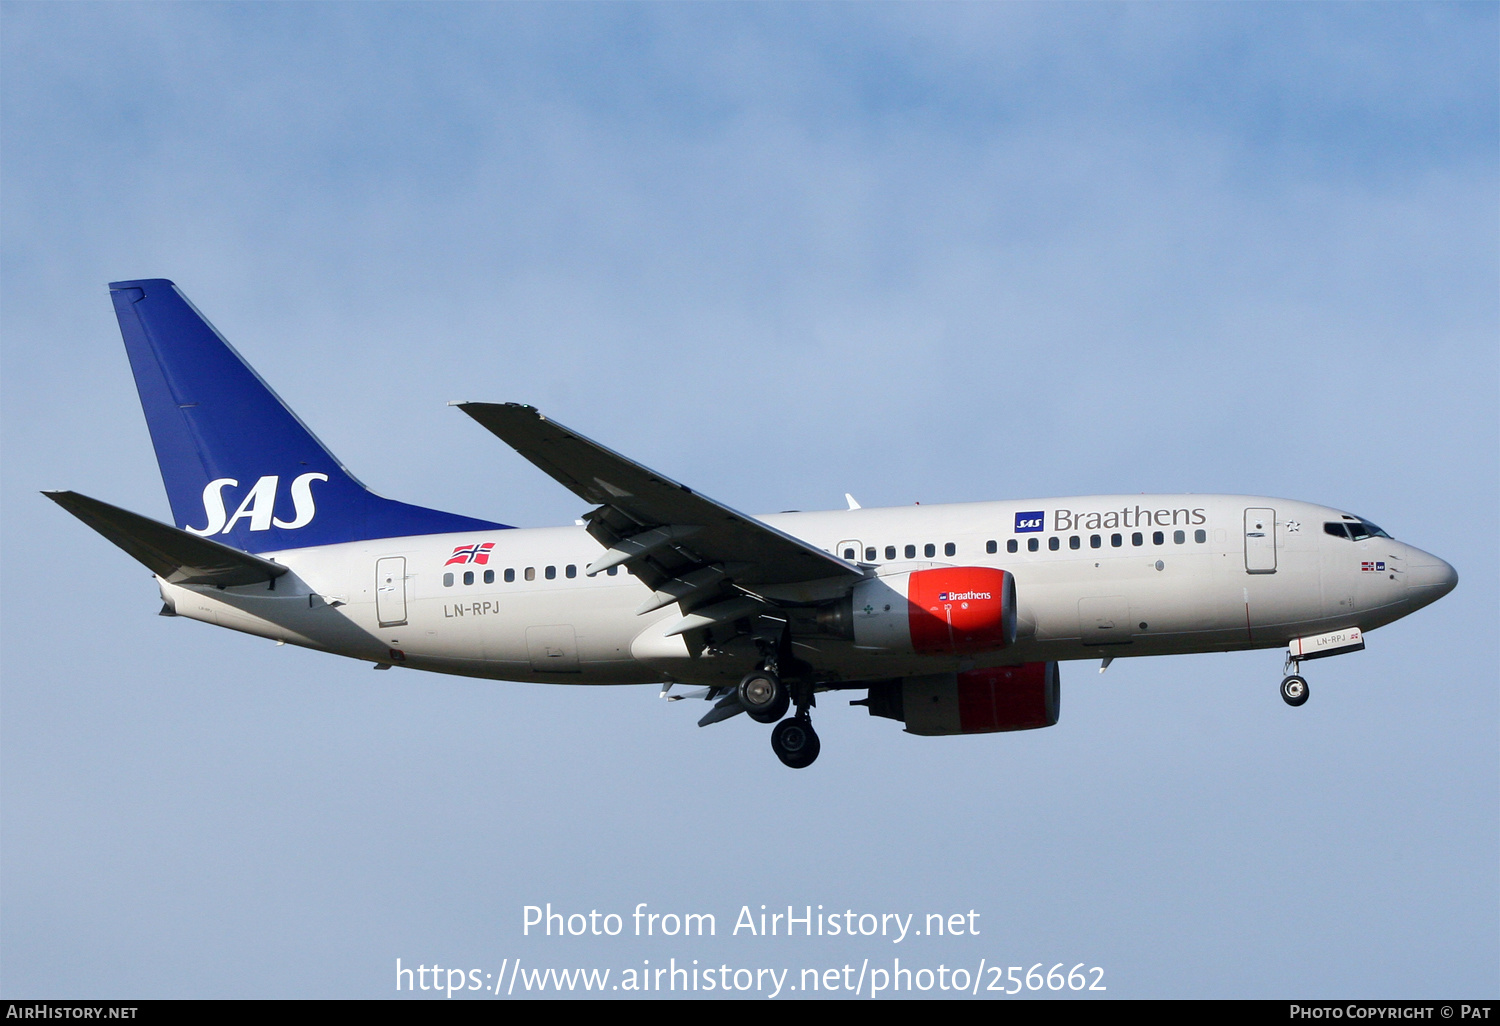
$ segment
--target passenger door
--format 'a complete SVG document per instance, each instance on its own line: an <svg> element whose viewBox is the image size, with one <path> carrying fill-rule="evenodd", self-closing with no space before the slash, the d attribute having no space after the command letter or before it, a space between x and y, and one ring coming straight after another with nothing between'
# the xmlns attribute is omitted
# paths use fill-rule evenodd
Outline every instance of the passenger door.
<svg viewBox="0 0 1500 1026"><path fill-rule="evenodd" d="M1266 508L1247 508L1244 512L1245 569L1250 574L1268 574L1276 572L1277 564L1275 529L1275 510Z"/></svg>
<svg viewBox="0 0 1500 1026"><path fill-rule="evenodd" d="M378 558L376 567L377 585L376 596L377 616L381 627L401 626L407 623L405 557Z"/></svg>

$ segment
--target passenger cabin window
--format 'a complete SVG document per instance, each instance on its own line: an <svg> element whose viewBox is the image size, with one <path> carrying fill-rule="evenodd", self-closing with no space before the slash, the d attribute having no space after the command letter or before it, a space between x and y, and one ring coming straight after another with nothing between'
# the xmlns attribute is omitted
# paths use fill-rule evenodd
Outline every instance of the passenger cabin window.
<svg viewBox="0 0 1500 1026"><path fill-rule="evenodd" d="M526 581L535 581L536 572L534 567L526 567L524 573L524 577Z"/></svg>
<svg viewBox="0 0 1500 1026"><path fill-rule="evenodd" d="M852 561L856 559L856 550L852 547L845 547L842 552L842 558Z"/></svg>
<svg viewBox="0 0 1500 1026"><path fill-rule="evenodd" d="M1185 532L1181 530L1174 531L1173 538L1174 544L1184 544L1186 540L1186 536Z"/></svg>
<svg viewBox="0 0 1500 1026"><path fill-rule="evenodd" d="M865 552L865 557L866 561L871 562L875 561L877 557L877 548L872 546L870 547L866 547Z"/></svg>
<svg viewBox="0 0 1500 1026"><path fill-rule="evenodd" d="M617 575L619 569L618 565L609 567L606 572L609 576L613 576Z"/></svg>
<svg viewBox="0 0 1500 1026"><path fill-rule="evenodd" d="M1152 539L1154 545L1162 545L1165 541L1164 532L1158 531L1153 533Z"/></svg>
<svg viewBox="0 0 1500 1026"><path fill-rule="evenodd" d="M570 579L576 578L577 574L577 569L576 565L570 565L572 564L566 566L565 572L565 576Z"/></svg>
<svg viewBox="0 0 1500 1026"><path fill-rule="evenodd" d="M1027 547L1029 552L1037 552L1039 549L1039 539L1034 537L1027 540Z"/></svg>
<svg viewBox="0 0 1500 1026"><path fill-rule="evenodd" d="M1205 543L1207 538L1206 531L1202 529L1195 530L1195 543Z"/></svg>
<svg viewBox="0 0 1500 1026"><path fill-rule="evenodd" d="M896 559L897 550L894 545L889 545L885 547L885 560L892 560Z"/></svg>
<svg viewBox="0 0 1500 1026"><path fill-rule="evenodd" d="M931 558L936 555L936 549L935 545L931 543L924 544L924 557Z"/></svg>
<svg viewBox="0 0 1500 1026"><path fill-rule="evenodd" d="M483 574L483 580L485 584L493 584L495 581L495 573L493 569L486 569Z"/></svg>
<svg viewBox="0 0 1500 1026"><path fill-rule="evenodd" d="M998 546L996 540L989 540L986 544L986 552L989 554L995 554L998 550Z"/></svg>
<svg viewBox="0 0 1500 1026"><path fill-rule="evenodd" d="M907 544L904 550L905 558L910 559L914 559L916 556L916 545Z"/></svg>
<svg viewBox="0 0 1500 1026"><path fill-rule="evenodd" d="M1057 536L1053 536L1048 539L1048 548L1052 551L1058 551L1060 548L1060 540Z"/></svg>
<svg viewBox="0 0 1500 1026"><path fill-rule="evenodd" d="M548 565L545 569L545 575L546 579L551 580L556 578L556 567Z"/></svg>
<svg viewBox="0 0 1500 1026"><path fill-rule="evenodd" d="M1140 532L1134 532L1131 536L1132 545L1138 547L1144 544L1143 534Z"/></svg>
<svg viewBox="0 0 1500 1026"><path fill-rule="evenodd" d="M1081 548L1081 540L1079 536L1070 536L1069 541L1069 548L1075 550Z"/></svg>
<svg viewBox="0 0 1500 1026"><path fill-rule="evenodd" d="M1123 543L1123 538L1121 534L1116 533L1111 535L1111 547L1121 547Z"/></svg>
<svg viewBox="0 0 1500 1026"><path fill-rule="evenodd" d="M1015 539L1009 539L1007 542L1007 552L1012 553L1016 553L1018 550L1018 541Z"/></svg>
<svg viewBox="0 0 1500 1026"><path fill-rule="evenodd" d="M452 587L454 583L454 573L445 573L443 576L443 587Z"/></svg>
<svg viewBox="0 0 1500 1026"><path fill-rule="evenodd" d="M1096 549L1100 548L1102 545L1102 537L1096 534L1090 536L1090 547Z"/></svg>
<svg viewBox="0 0 1500 1026"><path fill-rule="evenodd" d="M945 556L954 556L956 553L956 544L952 542L947 542L944 547L944 552Z"/></svg>
<svg viewBox="0 0 1500 1026"><path fill-rule="evenodd" d="M466 571L463 575L463 581L464 585L472 585L474 582L474 571Z"/></svg>
<svg viewBox="0 0 1500 1026"><path fill-rule="evenodd" d="M504 572L503 578L506 583L513 583L516 578L516 573L514 568L507 568Z"/></svg>

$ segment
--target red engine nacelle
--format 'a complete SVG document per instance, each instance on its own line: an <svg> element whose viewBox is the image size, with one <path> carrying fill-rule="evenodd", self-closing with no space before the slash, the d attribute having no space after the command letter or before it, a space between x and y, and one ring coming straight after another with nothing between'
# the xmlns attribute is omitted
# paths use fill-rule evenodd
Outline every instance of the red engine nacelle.
<svg viewBox="0 0 1500 1026"><path fill-rule="evenodd" d="M853 589L851 617L855 643L863 647L919 654L952 654L999 650L1015 642L1016 630L1016 605L1014 576L1007 571L989 567L948 567L906 572L862 582Z"/></svg>
<svg viewBox="0 0 1500 1026"><path fill-rule="evenodd" d="M904 721L908 733L930 736L1032 729L1056 725L1060 711L1060 686L1057 662L1039 662L1012 666L905 678L873 685L865 702L871 714Z"/></svg>

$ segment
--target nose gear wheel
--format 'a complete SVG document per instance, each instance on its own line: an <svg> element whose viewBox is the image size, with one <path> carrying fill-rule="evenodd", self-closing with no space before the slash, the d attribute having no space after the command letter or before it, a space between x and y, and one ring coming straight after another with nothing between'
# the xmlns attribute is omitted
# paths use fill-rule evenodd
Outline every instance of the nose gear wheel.
<svg viewBox="0 0 1500 1026"><path fill-rule="evenodd" d="M1293 674L1284 678L1280 686L1281 695L1284 701L1290 706L1297 707L1305 703L1309 696L1309 689L1308 682L1301 675Z"/></svg>

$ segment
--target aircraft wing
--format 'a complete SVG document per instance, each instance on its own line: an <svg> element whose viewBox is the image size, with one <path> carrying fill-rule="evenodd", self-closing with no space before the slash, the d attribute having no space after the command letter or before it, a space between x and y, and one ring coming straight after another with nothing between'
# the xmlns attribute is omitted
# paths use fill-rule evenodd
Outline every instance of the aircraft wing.
<svg viewBox="0 0 1500 1026"><path fill-rule="evenodd" d="M851 583L865 576L857 566L705 496L560 425L527 405L464 402L453 403L537 466L596 508L587 515L588 530L607 550L586 569L592 574L622 563L656 591L661 602L643 607L644 612L679 600L686 610L702 601L724 598L730 586L753 593L759 587L844 579ZM748 605L732 608L733 598L718 613L747 615ZM713 610L700 614L715 622ZM684 629L705 625L684 623Z"/></svg>
<svg viewBox="0 0 1500 1026"><path fill-rule="evenodd" d="M43 491L47 496L165 580L179 584L207 584L227 586L268 582L288 571L286 567L72 491Z"/></svg>

